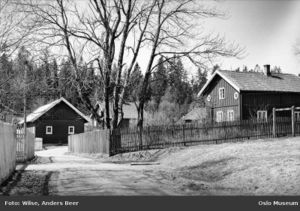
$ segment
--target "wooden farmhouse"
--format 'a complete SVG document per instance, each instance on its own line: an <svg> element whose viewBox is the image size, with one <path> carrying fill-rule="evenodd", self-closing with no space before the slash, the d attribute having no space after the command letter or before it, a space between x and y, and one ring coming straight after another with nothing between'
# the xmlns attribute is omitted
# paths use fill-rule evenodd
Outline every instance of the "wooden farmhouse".
<svg viewBox="0 0 300 211"><path fill-rule="evenodd" d="M216 71L203 87L198 94L198 96L204 97L206 106L209 110L212 120L217 122L228 121L233 121L255 119L266 120L272 116L272 107L281 108L294 106L299 107L300 105L300 77L292 74L274 73L270 71L270 65L265 65L263 72L247 72L221 71ZM280 116L290 116L290 111L277 113ZM296 120L300 120L300 111L295 111Z"/></svg>
<svg viewBox="0 0 300 211"><path fill-rule="evenodd" d="M90 120L69 102L65 98L61 98L48 104L42 106L37 109L28 115L26 119L27 127L35 127L35 136L43 139L44 144L52 143L59 144L64 144L68 143L68 135L80 133L84 133L84 124ZM18 123L20 124L24 124L24 119Z"/></svg>

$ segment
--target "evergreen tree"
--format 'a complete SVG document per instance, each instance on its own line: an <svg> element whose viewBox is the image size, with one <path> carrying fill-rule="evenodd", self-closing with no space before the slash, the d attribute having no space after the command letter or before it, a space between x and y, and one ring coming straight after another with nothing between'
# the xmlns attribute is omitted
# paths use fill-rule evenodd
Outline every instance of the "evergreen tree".
<svg viewBox="0 0 300 211"><path fill-rule="evenodd" d="M138 100L138 98L141 88L142 82L144 77L141 71L139 64L136 64L132 73L131 74L130 80L126 91L125 100L126 98L129 102L130 101L134 102ZM151 95L151 91L149 90L145 96L149 101Z"/></svg>
<svg viewBox="0 0 300 211"><path fill-rule="evenodd" d="M192 98L192 89L187 79L187 73L184 68L180 58L173 57L169 62L168 70L167 71L169 76L168 79L168 84L170 88L169 91L171 95L172 96L170 100L173 102L180 104L180 105L186 102L190 102Z"/></svg>
<svg viewBox="0 0 300 211"><path fill-rule="evenodd" d="M154 105L156 108L157 109L161 101L162 96L163 97L168 86L168 80L167 71L162 57L161 57L158 62L158 65L155 72L153 74L151 85L151 91L152 91L151 95L155 105Z"/></svg>

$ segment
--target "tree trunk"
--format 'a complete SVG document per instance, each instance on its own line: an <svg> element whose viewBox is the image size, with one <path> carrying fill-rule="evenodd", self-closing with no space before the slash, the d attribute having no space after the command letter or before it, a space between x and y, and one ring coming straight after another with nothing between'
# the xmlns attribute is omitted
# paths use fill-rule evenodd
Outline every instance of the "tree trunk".
<svg viewBox="0 0 300 211"><path fill-rule="evenodd" d="M137 125L139 134L139 146L140 150L142 150L143 142L143 128L144 114L143 112L144 108L144 104L139 104L138 109L138 121Z"/></svg>
<svg viewBox="0 0 300 211"><path fill-rule="evenodd" d="M110 78L108 73L106 73L105 86L104 90L105 104L105 116L106 128L109 129L111 128L110 121L110 107L109 92Z"/></svg>

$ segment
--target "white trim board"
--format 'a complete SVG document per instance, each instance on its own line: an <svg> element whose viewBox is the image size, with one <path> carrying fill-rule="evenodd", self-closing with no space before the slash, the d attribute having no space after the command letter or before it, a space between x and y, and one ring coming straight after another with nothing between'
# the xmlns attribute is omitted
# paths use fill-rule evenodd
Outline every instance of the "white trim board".
<svg viewBox="0 0 300 211"><path fill-rule="evenodd" d="M197 96L200 97L211 82L216 76L217 75L218 75L222 78L228 83L235 89L239 92L240 92L240 88L229 79L223 74L218 70L217 70L206 83L199 92Z"/></svg>
<svg viewBox="0 0 300 211"><path fill-rule="evenodd" d="M27 116L26 121L27 122L33 122L40 118L40 117L46 113L51 109L61 102L63 102L66 104L79 115L83 118L88 122L90 121L87 117L63 97L61 97L61 98L50 103L40 107ZM18 123L21 124L25 123L24 122L24 120L22 120Z"/></svg>

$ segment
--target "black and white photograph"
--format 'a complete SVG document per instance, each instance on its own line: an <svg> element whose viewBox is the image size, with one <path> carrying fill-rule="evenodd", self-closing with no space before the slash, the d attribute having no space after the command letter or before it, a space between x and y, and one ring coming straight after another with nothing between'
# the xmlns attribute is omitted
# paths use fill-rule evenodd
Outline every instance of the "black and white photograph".
<svg viewBox="0 0 300 211"><path fill-rule="evenodd" d="M300 196L300 0L72 0L0 0L0 198L5 198L4 207L19 206L78 206L78 200L58 202L47 201L10 201L15 197L35 197L148 196ZM287 199L283 201L257 201L258 206L297 207L300 201Z"/></svg>

